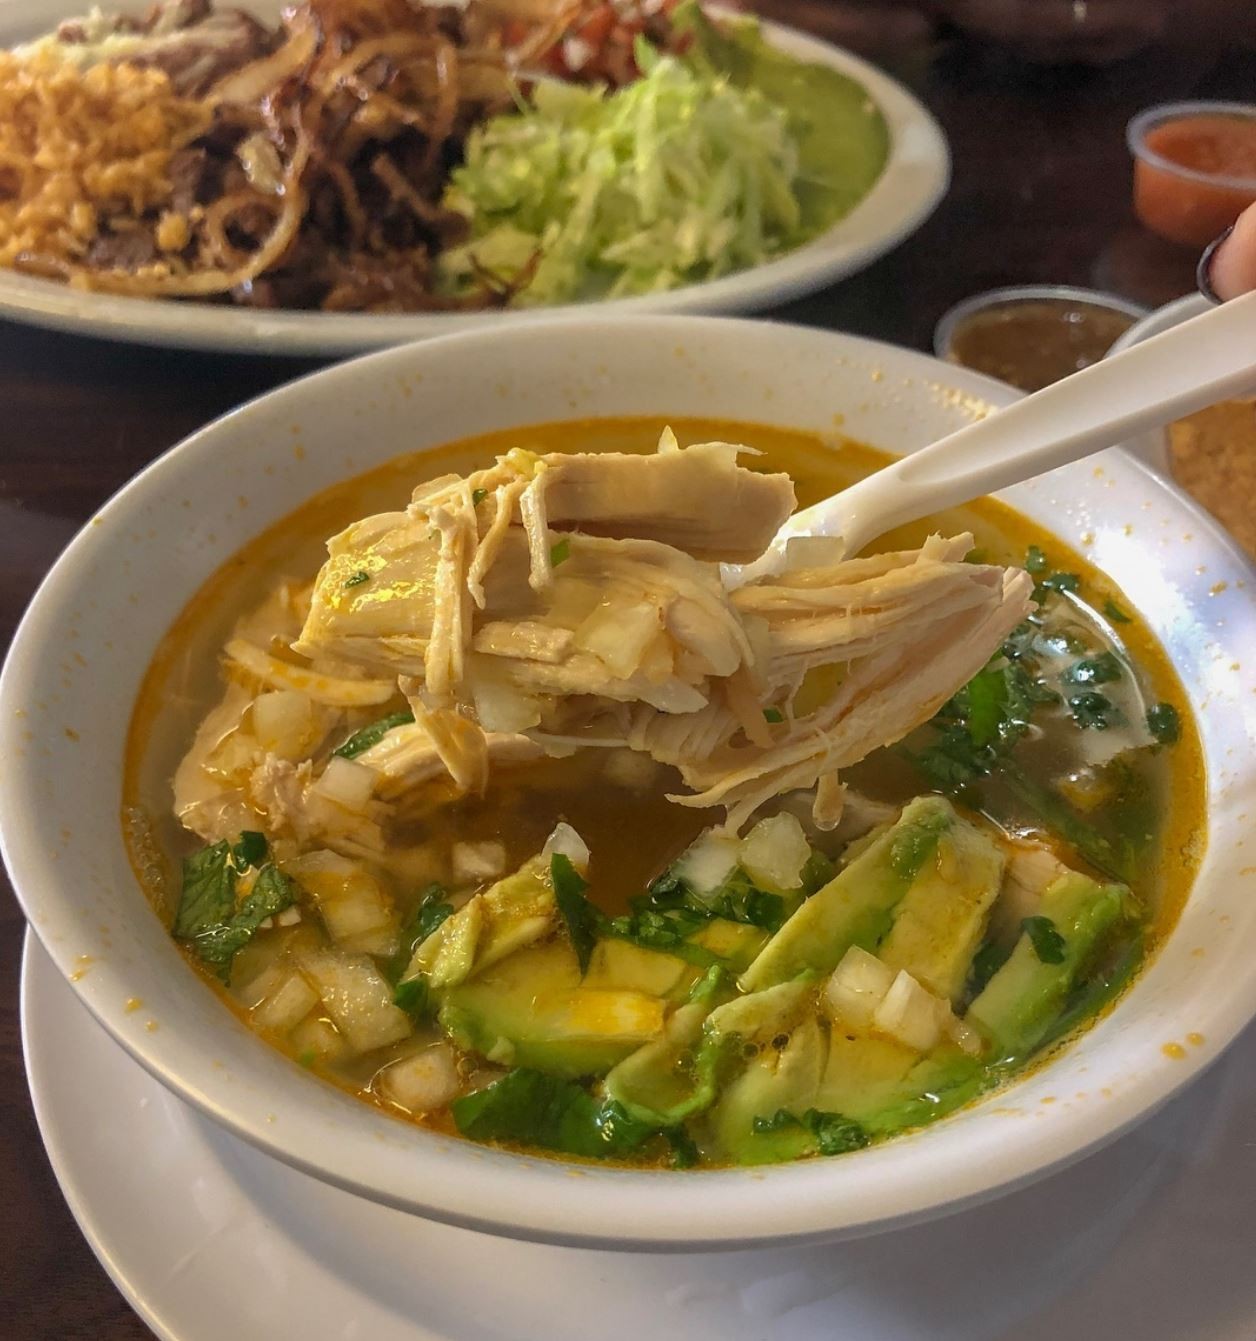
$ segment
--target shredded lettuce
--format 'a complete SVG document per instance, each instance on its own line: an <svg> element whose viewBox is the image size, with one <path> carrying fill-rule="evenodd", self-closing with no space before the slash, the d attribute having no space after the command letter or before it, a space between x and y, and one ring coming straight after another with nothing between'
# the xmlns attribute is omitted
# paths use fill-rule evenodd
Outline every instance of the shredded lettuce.
<svg viewBox="0 0 1256 1341"><path fill-rule="evenodd" d="M616 91L542 80L521 112L492 118L470 134L464 164L453 173L445 204L470 218L471 239L440 257L440 282L453 293L480 283L484 272L523 285L515 300L520 305L544 305L659 292L754 266L805 242L850 212L872 187L888 158L889 136L883 116L859 83L827 67L799 62L772 50L752 22L717 26L688 4L676 11L675 23L691 42L684 56L662 55L639 38L634 55L643 77Z"/></svg>
<svg viewBox="0 0 1256 1341"><path fill-rule="evenodd" d="M647 293L713 278L760 262L804 240L801 210L794 187L799 155L784 111L755 89L740 89L722 75L707 73L645 47L637 56L645 71L641 79L615 92L548 82L538 84L530 110L489 120L470 135L464 164L454 172L447 203L472 219L472 240L442 257L443 280L454 289L473 280L478 267L507 278L536 267L518 302L535 305Z"/></svg>

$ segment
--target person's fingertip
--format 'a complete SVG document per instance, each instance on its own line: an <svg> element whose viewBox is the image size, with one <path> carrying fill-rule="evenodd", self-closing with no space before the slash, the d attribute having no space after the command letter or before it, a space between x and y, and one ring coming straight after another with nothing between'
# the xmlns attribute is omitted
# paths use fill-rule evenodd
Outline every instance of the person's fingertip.
<svg viewBox="0 0 1256 1341"><path fill-rule="evenodd" d="M1221 303L1223 299L1214 286L1213 272L1218 252L1233 234L1235 225L1231 224L1205 248L1200 257L1196 273L1196 282L1200 293L1212 303Z"/></svg>

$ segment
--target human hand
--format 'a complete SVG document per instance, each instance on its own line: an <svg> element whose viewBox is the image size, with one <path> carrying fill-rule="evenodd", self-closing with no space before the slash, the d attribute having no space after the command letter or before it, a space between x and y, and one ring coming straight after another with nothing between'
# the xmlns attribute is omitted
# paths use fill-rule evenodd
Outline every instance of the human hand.
<svg viewBox="0 0 1256 1341"><path fill-rule="evenodd" d="M1206 252L1200 266L1200 286L1211 295L1225 301L1256 289L1256 204L1243 211L1230 233Z"/></svg>

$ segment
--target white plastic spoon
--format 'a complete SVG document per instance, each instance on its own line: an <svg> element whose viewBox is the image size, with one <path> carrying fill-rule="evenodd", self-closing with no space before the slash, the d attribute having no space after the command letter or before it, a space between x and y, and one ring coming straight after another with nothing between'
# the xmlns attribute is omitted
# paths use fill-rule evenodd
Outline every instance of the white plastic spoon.
<svg viewBox="0 0 1256 1341"><path fill-rule="evenodd" d="M782 527L764 555L747 566L724 565L724 581L730 589L785 568L787 542L794 537L828 537L841 541L836 553L852 557L870 541L893 528L1041 474L1227 398L1256 390L1256 292L1211 310L1068 377L883 468L840 493L794 514ZM835 561L831 547L825 562Z"/></svg>

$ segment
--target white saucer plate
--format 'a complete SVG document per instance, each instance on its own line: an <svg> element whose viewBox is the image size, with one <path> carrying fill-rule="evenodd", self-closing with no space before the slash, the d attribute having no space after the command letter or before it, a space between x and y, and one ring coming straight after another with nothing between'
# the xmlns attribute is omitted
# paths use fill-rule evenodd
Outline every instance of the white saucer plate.
<svg viewBox="0 0 1256 1341"><path fill-rule="evenodd" d="M502 311L389 314L275 311L189 301L130 298L72 290L65 285L0 269L0 317L97 337L151 345L275 355L336 355L364 351L469 329L594 309L600 314L689 313L713 314L754 312L818 290L865 268L916 230L932 212L950 184L950 156L945 136L931 114L902 85L853 54L787 27L764 22L761 30L772 45L795 59L830 66L860 82L886 118L891 136L890 158L872 190L846 218L804 246L764 264L711 281L663 293L572 307ZM13 46L49 30L61 18L88 8L75 0L0 0L0 47ZM279 0L242 0L240 6L271 20L280 8ZM103 8L144 10L146 0L107 0Z"/></svg>
<svg viewBox="0 0 1256 1341"><path fill-rule="evenodd" d="M670 1341L1100 1341L1251 1341L1256 1323L1256 1028L1251 1028L1197 1085L1105 1151L1036 1186L939 1222L838 1245L715 1253L617 1253L529 1244L441 1225L380 1206L294 1171L200 1116L149 1076L93 1020L32 936L27 935L22 991L23 1038L36 1115L56 1174L82 1232L122 1293L163 1341L269 1341L289 1337L384 1341Z"/></svg>

